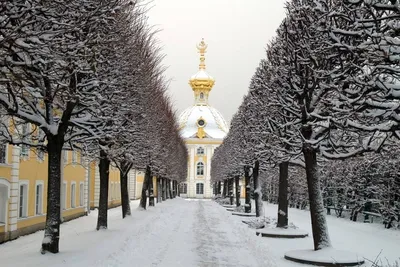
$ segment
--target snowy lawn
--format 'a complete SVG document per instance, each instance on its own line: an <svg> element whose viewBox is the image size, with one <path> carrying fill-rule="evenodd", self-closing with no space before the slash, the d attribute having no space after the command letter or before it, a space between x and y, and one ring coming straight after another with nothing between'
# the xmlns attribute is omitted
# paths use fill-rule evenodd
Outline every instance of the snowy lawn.
<svg viewBox="0 0 400 267"><path fill-rule="evenodd" d="M61 231L60 253L55 255L49 254L43 255L39 254L43 231L0 245L0 267L35 266L163 266L167 267L184 266L277 266L281 267L305 265L288 261L283 258L285 252L296 249L312 249L312 238L294 239L283 239L267 238L255 235L255 230L242 223L244 217L234 216L220 205L212 201L189 201L179 198L158 204L145 211L137 210L138 201L131 202L133 212L132 217L122 220L120 208L110 209L109 214L109 229L99 232L95 231L97 212L93 210L90 215L62 224ZM336 249L354 251L373 260L382 251L381 257L393 262L400 259L400 231L382 229L380 225L356 223L328 216L328 221L332 242ZM290 209L289 220L302 229L311 232L309 212ZM267 216L276 216L277 206L264 203Z"/></svg>
<svg viewBox="0 0 400 267"><path fill-rule="evenodd" d="M332 216L327 216L328 228L333 247L339 250L347 250L358 254L368 259L363 266L372 266L372 264L366 262L369 260L375 260L379 255L383 266L386 266L387 260L391 263L398 261L400 265L400 230L384 229L382 224L371 224L359 222L353 222L347 219L339 218ZM309 232L309 237L298 239L289 240L285 239L269 238L263 238L270 246L272 253L281 260L280 266L306 266L301 264L289 262L283 258L285 252L298 249L301 250L308 249L312 249L313 245L310 216L309 211L294 209L289 209L289 221L300 229ZM266 216L277 217L277 205L275 205L264 202L264 208Z"/></svg>

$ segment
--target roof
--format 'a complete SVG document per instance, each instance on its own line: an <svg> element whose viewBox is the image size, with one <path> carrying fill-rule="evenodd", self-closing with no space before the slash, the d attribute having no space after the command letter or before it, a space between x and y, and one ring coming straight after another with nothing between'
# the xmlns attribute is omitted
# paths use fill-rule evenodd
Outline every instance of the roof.
<svg viewBox="0 0 400 267"><path fill-rule="evenodd" d="M188 108L181 113L178 121L182 137L186 139L187 138L196 138L196 134L198 130L197 121L201 118L205 119L206 125L204 126L204 130L206 134L206 138L219 139L223 139L227 134L229 129L225 120L219 111L212 107L207 105L197 105Z"/></svg>

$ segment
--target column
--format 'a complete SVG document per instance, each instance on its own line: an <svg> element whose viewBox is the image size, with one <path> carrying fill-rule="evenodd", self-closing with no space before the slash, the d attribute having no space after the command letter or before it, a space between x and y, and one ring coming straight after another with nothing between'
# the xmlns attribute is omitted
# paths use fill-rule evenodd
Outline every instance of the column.
<svg viewBox="0 0 400 267"><path fill-rule="evenodd" d="M84 195L85 211L88 215L90 212L90 199L89 195L90 185L90 162L87 160L85 160L85 174L84 191Z"/></svg>
<svg viewBox="0 0 400 267"><path fill-rule="evenodd" d="M19 185L19 179L20 157L20 146L13 146L12 153L12 159L11 166L12 164L11 175L11 183L9 203L8 219L8 231L11 232L11 240L15 237L12 233L17 230L18 210Z"/></svg>
<svg viewBox="0 0 400 267"><path fill-rule="evenodd" d="M95 176L94 194L94 207L99 207L99 203L100 189L100 178L98 166L98 162L95 161L94 163L95 165L95 173L94 178Z"/></svg>

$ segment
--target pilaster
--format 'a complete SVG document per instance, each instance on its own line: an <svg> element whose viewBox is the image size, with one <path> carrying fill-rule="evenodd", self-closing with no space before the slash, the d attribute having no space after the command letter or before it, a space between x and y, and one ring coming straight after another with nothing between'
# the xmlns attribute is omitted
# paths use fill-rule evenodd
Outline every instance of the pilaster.
<svg viewBox="0 0 400 267"><path fill-rule="evenodd" d="M90 201L89 196L90 178L89 180L90 174L90 162L87 160L85 160L85 174L84 191L84 199L85 213L90 213Z"/></svg>
<svg viewBox="0 0 400 267"><path fill-rule="evenodd" d="M99 170L97 162L95 162L95 173L94 178L95 176L94 195L94 205L95 207L99 207L99 203L100 189L100 177Z"/></svg>
<svg viewBox="0 0 400 267"><path fill-rule="evenodd" d="M17 230L18 210L19 185L19 180L20 158L20 147L18 146L13 146L12 152L11 173L11 177L10 186L11 184L10 193L9 203L8 218L8 231L12 232Z"/></svg>
<svg viewBox="0 0 400 267"><path fill-rule="evenodd" d="M128 179L129 179L128 183L129 187L129 198L132 199L136 199L136 171L135 169L131 169L128 174Z"/></svg>

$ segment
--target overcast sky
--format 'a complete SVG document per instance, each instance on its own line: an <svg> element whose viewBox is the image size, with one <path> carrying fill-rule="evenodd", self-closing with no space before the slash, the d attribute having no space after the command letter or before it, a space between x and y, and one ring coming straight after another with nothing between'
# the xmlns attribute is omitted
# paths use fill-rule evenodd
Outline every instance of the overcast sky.
<svg viewBox="0 0 400 267"><path fill-rule="evenodd" d="M196 47L203 37L208 45L206 57L206 67L209 74L215 78L216 82L210 94L209 103L220 111L225 118L229 122L239 106L243 97L247 93L250 80L258 64L260 59L264 57L266 44L275 35L275 31L284 17L284 0L153 0L150 4L151 8L148 14L150 24L162 30L156 35L163 48L163 52L166 56L163 63L168 67L167 76L172 79L169 90L174 105L179 113L193 104L193 93L188 83L189 78L198 71L199 57Z"/></svg>

